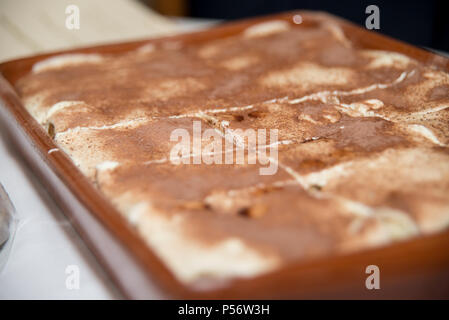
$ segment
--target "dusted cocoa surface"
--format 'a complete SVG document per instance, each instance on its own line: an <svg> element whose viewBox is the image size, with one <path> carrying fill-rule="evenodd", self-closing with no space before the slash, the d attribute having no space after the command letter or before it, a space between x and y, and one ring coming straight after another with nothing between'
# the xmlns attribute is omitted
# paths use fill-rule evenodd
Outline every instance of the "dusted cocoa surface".
<svg viewBox="0 0 449 320"><path fill-rule="evenodd" d="M274 269L291 261L341 253L390 243L394 241L442 230L449 225L449 74L430 64L425 65L400 53L356 48L337 24L317 16L316 22L303 27L280 23L269 32L260 34L249 29L237 35L204 43L175 43L149 45L122 55L103 55L98 59L55 67L42 64L15 84L28 111L53 135L56 143L112 202L181 280L190 283L206 278L226 278L255 275ZM203 130L211 128L222 134L228 129L279 129L278 170L274 176L259 175L260 164L171 164L168 158L174 143L168 138L174 129L184 129L191 133L194 121L200 121ZM185 240L160 241L153 236L155 232L175 234ZM217 246L230 240L239 240L238 249L231 246L222 252ZM180 269L179 257L200 261L195 265L183 265L188 271ZM151 229L156 217L162 221L159 229ZM209 263L211 252L220 252L214 263ZM253 267L234 268L234 260ZM237 136L234 145L236 149L244 138ZM192 158L202 152L193 149ZM188 251L192 247L200 247L201 251ZM211 141L202 139L203 147Z"/></svg>

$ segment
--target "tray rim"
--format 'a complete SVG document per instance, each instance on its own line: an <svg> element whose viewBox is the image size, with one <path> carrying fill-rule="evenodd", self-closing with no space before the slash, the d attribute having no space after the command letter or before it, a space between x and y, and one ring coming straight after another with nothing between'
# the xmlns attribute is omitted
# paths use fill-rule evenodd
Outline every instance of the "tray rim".
<svg viewBox="0 0 449 320"><path fill-rule="evenodd" d="M282 20L291 21L294 15L299 14L303 17L304 24L317 18L325 18L337 22L343 29L345 33L350 32L350 39L367 48L381 48L403 53L426 64L431 63L449 72L449 59L359 27L342 19L326 13L305 11L293 11L284 13L248 19L223 24L207 30L165 37L52 52L8 61L0 64L0 103L4 118L9 117L14 120L9 131L16 134L20 131L46 165L67 188L81 205L117 239L122 246L131 251L133 258L144 273L161 293L161 297L196 299L242 298L271 298L352 297L370 298L407 296L408 281L394 284L399 276L404 274L404 266L408 269L405 278L424 272L434 281L448 275L449 265L449 253L444 253L444 249L449 247L449 230L429 235L422 235L408 240L349 254L342 254L322 257L311 260L294 262L266 274L246 279L236 279L221 287L208 290L196 290L178 281L165 265L133 230L126 221L101 193L88 180L76 167L65 153L57 151L48 156L47 151L57 146L45 131L25 109L12 86L36 62L55 55L70 53L120 53L135 49L144 44L172 41L206 41L211 38L225 36L236 33L254 24L271 20ZM108 254L101 251L88 235L85 228L77 219L77 213L64 211L74 222L76 229L127 297L136 298L146 298L145 294L137 294L116 274L121 271L103 256ZM367 290L360 287L367 275L359 269L364 265L369 265L371 260L375 262L387 271L381 276L391 282L391 288L381 293L366 294ZM68 200L59 195L55 201L63 207L67 207ZM47 188L52 189L48 180L48 173L41 173ZM293 288L292 282L300 284L300 288ZM415 253L416 257L410 258L406 253ZM449 290L441 296L449 297ZM397 261L391 262L392 256Z"/></svg>

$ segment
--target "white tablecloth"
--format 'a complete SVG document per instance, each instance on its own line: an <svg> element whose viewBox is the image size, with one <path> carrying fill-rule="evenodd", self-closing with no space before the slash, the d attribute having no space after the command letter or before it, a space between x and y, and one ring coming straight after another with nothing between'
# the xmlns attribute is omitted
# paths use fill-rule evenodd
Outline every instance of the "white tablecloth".
<svg viewBox="0 0 449 320"><path fill-rule="evenodd" d="M15 236L7 262L0 274L0 299L103 299L120 298L120 294L114 287L92 254L74 230L68 221L43 188L18 154L8 143L5 136L1 134L0 145L0 181L8 193L15 207L18 220ZM66 279L74 273L66 273L66 268L73 265L77 266L79 271L79 289L68 289L66 285Z"/></svg>

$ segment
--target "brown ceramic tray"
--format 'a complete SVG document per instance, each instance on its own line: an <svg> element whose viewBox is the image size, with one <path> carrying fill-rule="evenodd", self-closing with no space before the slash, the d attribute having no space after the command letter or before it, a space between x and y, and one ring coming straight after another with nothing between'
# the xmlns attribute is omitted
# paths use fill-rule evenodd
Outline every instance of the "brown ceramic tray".
<svg viewBox="0 0 449 320"><path fill-rule="evenodd" d="M311 261L293 263L271 273L249 279L237 279L219 288L200 291L192 289L177 281L167 268L136 234L109 203L82 174L64 153L54 153L48 154L48 150L57 147L44 130L26 111L12 86L16 81L30 71L33 64L41 60L62 53L58 52L21 59L0 64L0 118L10 137L50 193L72 222L78 231L125 295L130 298L185 298L189 299L216 298L415 298L449 298L449 231L429 236L423 236L384 247L347 255L327 257ZM294 14L300 14L304 21L296 27L301 28L313 25L316 15L323 15L341 25L346 35L357 47L388 50L403 53L426 64L433 64L449 72L449 59L431 53L361 28L341 19L322 13L301 12L287 13L226 24L206 31L150 40L156 43L175 40L190 43L202 43L212 39L233 35L253 24L273 19L281 19L292 22ZM63 52L76 52L121 53L138 48L149 40L72 50ZM380 290L367 290L365 286L366 275L365 270L368 265L377 265L380 269Z"/></svg>

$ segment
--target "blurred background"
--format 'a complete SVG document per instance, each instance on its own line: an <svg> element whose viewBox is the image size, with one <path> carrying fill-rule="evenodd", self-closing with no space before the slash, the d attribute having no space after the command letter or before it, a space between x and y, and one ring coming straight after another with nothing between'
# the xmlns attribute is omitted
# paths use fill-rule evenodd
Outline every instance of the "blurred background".
<svg viewBox="0 0 449 320"><path fill-rule="evenodd" d="M326 11L347 19L364 27L367 17L366 8L370 5L377 5L380 12L380 32L418 46L435 49L441 52L449 52L449 0L369 0L192 0L13 0L0 0L0 61L45 52L108 43L128 41L185 32L207 27L220 22L299 9ZM68 30L65 24L67 16L66 7L75 4L80 11L80 29Z"/></svg>
<svg viewBox="0 0 449 320"><path fill-rule="evenodd" d="M442 50L449 51L449 0L396 0L392 1L364 0L241 0L212 1L208 0L141 0L145 3L163 15L201 18L230 20L297 9L321 10L329 12L364 26L366 17L365 8L370 5L377 5L380 10L380 32L416 45Z"/></svg>

